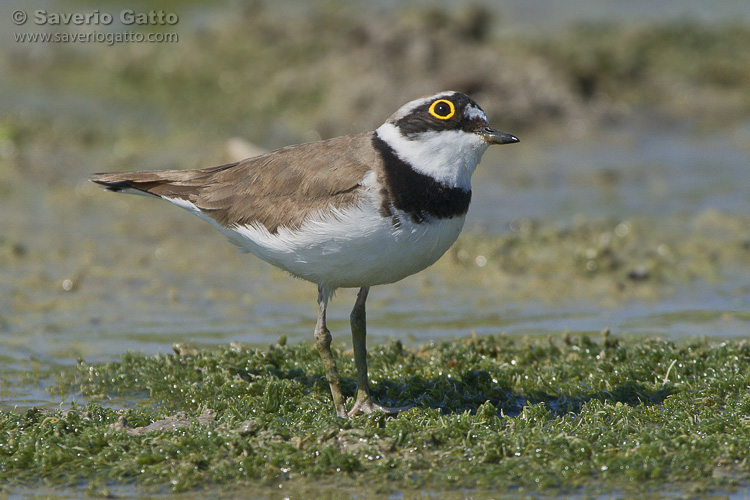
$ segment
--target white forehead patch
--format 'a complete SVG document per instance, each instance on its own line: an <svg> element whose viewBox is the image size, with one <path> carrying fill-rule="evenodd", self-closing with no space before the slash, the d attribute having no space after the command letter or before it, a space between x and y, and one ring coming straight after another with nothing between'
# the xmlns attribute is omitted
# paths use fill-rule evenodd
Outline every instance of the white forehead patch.
<svg viewBox="0 0 750 500"><path fill-rule="evenodd" d="M421 98L408 102L396 111L387 121L392 123L395 122L409 114L418 107L439 98L446 98L452 96L457 93L454 91L447 91Z"/></svg>
<svg viewBox="0 0 750 500"><path fill-rule="evenodd" d="M471 104L466 107L464 113L465 117L471 120L474 119L480 119L488 123L488 119L485 113L481 109Z"/></svg>

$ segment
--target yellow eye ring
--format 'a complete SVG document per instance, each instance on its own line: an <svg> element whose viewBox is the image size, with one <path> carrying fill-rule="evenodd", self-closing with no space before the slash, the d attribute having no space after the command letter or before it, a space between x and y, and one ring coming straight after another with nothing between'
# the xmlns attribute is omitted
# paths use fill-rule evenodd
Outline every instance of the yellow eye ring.
<svg viewBox="0 0 750 500"><path fill-rule="evenodd" d="M436 118L443 120L447 120L454 116L455 112L455 106L451 101L443 99L439 99L432 103L429 109L429 113ZM450 110L447 114L441 115L436 112L436 107L440 104L447 104Z"/></svg>

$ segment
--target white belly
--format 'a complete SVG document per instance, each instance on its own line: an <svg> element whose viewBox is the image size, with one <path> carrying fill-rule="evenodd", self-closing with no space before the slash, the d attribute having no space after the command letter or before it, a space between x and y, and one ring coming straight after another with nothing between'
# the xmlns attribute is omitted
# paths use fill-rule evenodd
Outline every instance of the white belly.
<svg viewBox="0 0 750 500"><path fill-rule="evenodd" d="M328 288L371 286L395 282L422 270L436 262L456 240L464 224L464 216L416 224L405 214L399 214L401 223L398 228L394 228L390 218L383 218L378 212L377 208L366 202L365 206L306 221L298 231L280 228L277 234L270 234L264 227L246 226L233 230L219 228L229 239L260 258L305 280L324 285Z"/></svg>
<svg viewBox="0 0 750 500"><path fill-rule="evenodd" d="M374 199L364 199L360 206L343 211L334 211L305 221L297 231L282 227L274 235L260 225L225 228L204 214L193 204L184 200L166 199L188 210L210 223L234 243L265 261L298 277L326 287L331 290L341 287L363 287L396 282L435 263L456 240L464 224L465 216L414 223L407 214L397 212L401 223L398 228L394 227L390 218L382 218Z"/></svg>

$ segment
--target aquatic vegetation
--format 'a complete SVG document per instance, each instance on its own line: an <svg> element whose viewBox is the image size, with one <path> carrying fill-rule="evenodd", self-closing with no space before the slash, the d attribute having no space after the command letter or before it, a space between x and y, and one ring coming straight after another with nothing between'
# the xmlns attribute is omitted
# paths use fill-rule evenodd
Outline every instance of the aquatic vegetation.
<svg viewBox="0 0 750 500"><path fill-rule="evenodd" d="M482 266L481 279L486 280L494 289L503 290L505 300L512 298L543 299L554 301L585 299L610 304L635 298L650 300L667 297L676 290L702 283L726 282L737 276L744 276L750 262L750 220L744 215L729 215L716 210L707 210L689 217L662 217L659 222L642 216L625 220L588 220L582 217L569 226L559 227L530 220L518 220L506 234L490 237L482 233L464 234L449 251L450 260L446 259L437 264L446 275L458 274L460 280L467 280L466 268Z"/></svg>
<svg viewBox="0 0 750 500"><path fill-rule="evenodd" d="M377 397L388 404L416 402L417 407L393 419L377 413L348 420L332 415L325 381L312 345L274 345L264 350L237 345L207 350L178 346L174 354L151 356L128 353L118 362L99 364L80 363L59 373L53 389L72 403L69 409L53 411L30 410L0 413L0 483L82 486L99 493L114 485L134 484L157 491L236 487L244 482L272 487L300 487L314 480L341 487L363 485L386 494L395 489L469 488L473 490L518 488L540 492L660 489L672 486L688 489L728 488L750 480L747 452L750 447L750 344L743 341L714 344L703 341L677 343L654 339L618 339L605 330L601 335L568 335L543 338L479 337L407 348L397 341L371 348L371 371ZM347 395L355 392L352 352L337 352Z"/></svg>

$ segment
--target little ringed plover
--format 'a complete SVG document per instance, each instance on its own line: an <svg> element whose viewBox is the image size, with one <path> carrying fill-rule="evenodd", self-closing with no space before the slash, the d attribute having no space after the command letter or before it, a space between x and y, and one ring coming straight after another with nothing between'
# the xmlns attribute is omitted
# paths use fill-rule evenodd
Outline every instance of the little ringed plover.
<svg viewBox="0 0 750 500"><path fill-rule="evenodd" d="M367 377L365 304L370 286L396 282L435 263L456 240L463 226L471 198L471 176L489 145L519 142L515 136L492 129L483 110L469 96L451 90L406 103L375 131L287 147L231 164L201 169L97 174L92 180L110 191L151 195L180 206L211 224L234 243L263 260L318 286L318 318L314 336L332 393L336 414L342 417L379 410L393 415L404 408L387 408L372 401ZM326 326L326 307L335 289L342 287L360 288L350 317L357 377L357 395L353 408L347 413L341 391L338 370L330 349L331 335Z"/></svg>

